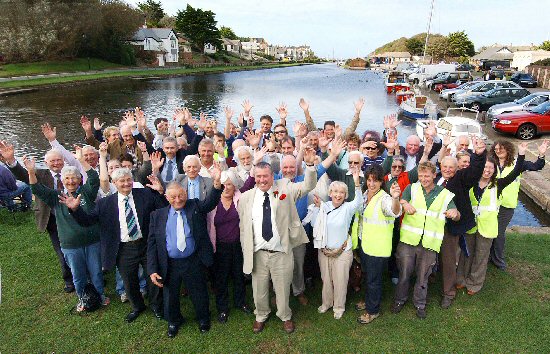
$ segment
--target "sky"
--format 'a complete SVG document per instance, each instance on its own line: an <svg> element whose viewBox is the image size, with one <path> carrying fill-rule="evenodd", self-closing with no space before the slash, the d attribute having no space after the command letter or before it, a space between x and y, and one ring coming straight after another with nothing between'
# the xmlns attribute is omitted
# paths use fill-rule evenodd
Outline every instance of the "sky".
<svg viewBox="0 0 550 354"><path fill-rule="evenodd" d="M239 37L264 37L269 44L288 45L309 45L318 57L343 58L365 56L381 45L401 37L409 37L427 30L431 0L343 0L339 1L317 0L279 0L275 1L235 0L160 0L166 13L174 16L178 10L185 8L187 3L194 7L214 11L219 26L223 25L232 28ZM539 45L545 40L550 39L550 24L547 19L550 9L550 0L435 0L434 14L432 19L431 32L445 34L464 30L477 48L495 43L512 45ZM140 0L126 0L135 6Z"/></svg>

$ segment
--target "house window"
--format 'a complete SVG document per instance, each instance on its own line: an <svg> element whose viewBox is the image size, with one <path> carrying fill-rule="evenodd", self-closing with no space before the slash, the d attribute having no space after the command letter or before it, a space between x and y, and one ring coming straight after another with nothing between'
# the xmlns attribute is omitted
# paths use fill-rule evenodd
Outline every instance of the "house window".
<svg viewBox="0 0 550 354"><path fill-rule="evenodd" d="M171 48L176 48L177 45L176 40L172 39L171 42Z"/></svg>

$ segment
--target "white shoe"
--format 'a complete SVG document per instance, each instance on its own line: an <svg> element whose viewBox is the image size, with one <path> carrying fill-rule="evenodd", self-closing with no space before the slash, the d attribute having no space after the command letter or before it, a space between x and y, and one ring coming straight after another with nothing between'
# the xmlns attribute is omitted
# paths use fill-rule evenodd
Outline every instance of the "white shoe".
<svg viewBox="0 0 550 354"><path fill-rule="evenodd" d="M120 299L122 303L124 303L128 302L128 298L126 293L122 293L120 296Z"/></svg>
<svg viewBox="0 0 550 354"><path fill-rule="evenodd" d="M343 313L337 312L335 312L334 315L334 319L338 320L342 318L341 317L343 316Z"/></svg>
<svg viewBox="0 0 550 354"><path fill-rule="evenodd" d="M322 305L318 307L318 312L322 314L322 313L326 313L327 312L329 308L326 308Z"/></svg>

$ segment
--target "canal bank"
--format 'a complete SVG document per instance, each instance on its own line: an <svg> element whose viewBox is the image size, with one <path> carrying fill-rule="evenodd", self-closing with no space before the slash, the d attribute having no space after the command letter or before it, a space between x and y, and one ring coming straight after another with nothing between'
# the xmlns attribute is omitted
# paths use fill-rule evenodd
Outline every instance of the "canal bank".
<svg viewBox="0 0 550 354"><path fill-rule="evenodd" d="M247 71L280 68L296 66L311 65L310 63L270 63L272 64L249 65L205 65L190 67L160 68L136 68L114 69L81 72L59 73L33 75L4 78L0 78L0 96L11 95L30 92L29 88L35 89L40 88L56 87L62 85L71 85L86 82L100 82L127 78L136 79L165 78L193 75L216 74L230 72Z"/></svg>
<svg viewBox="0 0 550 354"><path fill-rule="evenodd" d="M522 173L520 188L527 198L539 207L548 217L548 221L550 221L550 156L547 156L544 168L540 171L533 172L529 171ZM502 140L511 141L515 146L524 141L512 136L499 133L494 130L489 122L484 121L484 114L480 113L479 117L483 132L488 138L488 145L492 145L497 140ZM439 112L444 116L449 107L456 107L446 101L440 100L437 92L423 88L421 90L423 94L429 96L433 102L437 104ZM526 158L531 161L537 160L538 155L538 146L545 138L548 139L548 136L539 136L529 142L528 150ZM475 114L468 112L464 112L463 116L475 119ZM528 89L533 92L543 90L539 88ZM546 223L549 227L550 223ZM550 152L546 154L550 155Z"/></svg>

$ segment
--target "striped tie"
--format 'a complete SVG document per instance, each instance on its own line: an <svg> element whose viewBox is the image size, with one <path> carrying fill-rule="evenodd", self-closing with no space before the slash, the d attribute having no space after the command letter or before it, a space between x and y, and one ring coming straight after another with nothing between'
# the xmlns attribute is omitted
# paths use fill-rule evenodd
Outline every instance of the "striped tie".
<svg viewBox="0 0 550 354"><path fill-rule="evenodd" d="M128 196L124 197L125 203L125 212L128 231L128 234L131 240L133 241L137 239L139 235L139 231L138 228L133 211L130 205Z"/></svg>

